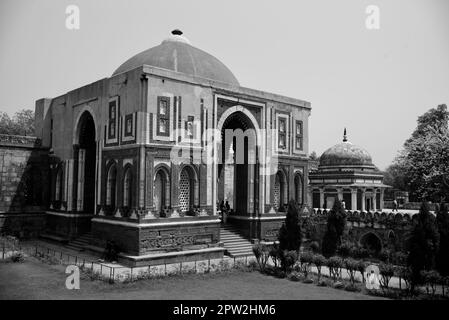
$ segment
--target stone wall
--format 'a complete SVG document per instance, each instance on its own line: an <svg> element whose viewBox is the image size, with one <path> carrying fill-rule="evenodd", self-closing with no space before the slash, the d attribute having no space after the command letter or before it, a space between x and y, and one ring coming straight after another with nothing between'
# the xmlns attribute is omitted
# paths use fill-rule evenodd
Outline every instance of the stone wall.
<svg viewBox="0 0 449 320"><path fill-rule="evenodd" d="M10 212L39 211L46 207L48 203L48 192L49 178L48 163L48 151L40 147L40 140L34 137L17 136L7 135L0 135L0 212Z"/></svg>
<svg viewBox="0 0 449 320"><path fill-rule="evenodd" d="M413 225L413 221L417 216L405 213L392 213L348 211L346 218L346 226L342 241L347 241L360 246L362 238L368 234L372 234L378 238L383 249L387 249L395 251L400 251L405 249L405 235L409 232ZM319 243L321 248L321 243L327 228L327 222L328 210L318 210L314 209L310 215L301 219L303 231L305 234L306 244L315 241Z"/></svg>
<svg viewBox="0 0 449 320"><path fill-rule="evenodd" d="M0 135L0 232L5 233L12 234L23 237L32 236L38 234L45 225L45 218L42 214L48 203L49 180L48 161L48 150L41 147L40 140L35 137L6 135Z"/></svg>

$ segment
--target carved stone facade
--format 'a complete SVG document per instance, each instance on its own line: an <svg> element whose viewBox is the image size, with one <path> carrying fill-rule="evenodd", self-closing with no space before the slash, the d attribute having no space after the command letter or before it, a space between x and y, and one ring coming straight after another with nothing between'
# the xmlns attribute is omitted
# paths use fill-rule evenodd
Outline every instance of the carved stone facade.
<svg viewBox="0 0 449 320"><path fill-rule="evenodd" d="M50 231L63 236L74 237L91 229L95 245L104 246L107 240L115 241L125 254L142 255L160 251L204 249L220 246L219 232L220 220L218 205L223 199L225 170L219 156L229 157L224 136L227 129L238 130L244 133L241 150L237 148L234 157L242 156L243 163L232 162L233 172L227 175L234 197L228 222L239 226L250 239L275 239L274 229L279 228L285 217L285 206L289 199L294 199L303 207L308 206L308 119L312 110L309 102L242 87L230 71L214 57L190 45L187 39L177 32L157 46L132 57L115 71L112 76L74 90L53 99L41 99L36 102L36 134L42 141L42 145L50 150L50 167L51 187L49 198Z"/></svg>

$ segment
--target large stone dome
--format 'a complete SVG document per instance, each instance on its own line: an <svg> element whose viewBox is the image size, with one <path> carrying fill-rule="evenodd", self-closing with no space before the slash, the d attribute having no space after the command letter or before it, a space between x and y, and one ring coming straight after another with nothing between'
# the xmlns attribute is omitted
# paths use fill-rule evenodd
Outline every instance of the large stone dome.
<svg viewBox="0 0 449 320"><path fill-rule="evenodd" d="M320 166L373 166L372 159L370 155L366 150L347 141L346 136L346 130L343 141L343 142L335 145L327 150L321 155L320 160Z"/></svg>
<svg viewBox="0 0 449 320"><path fill-rule="evenodd" d="M180 30L174 30L169 38L165 39L161 44L144 51L132 57L122 64L119 68L114 71L113 75L117 74L145 65L166 69L194 76L221 82L232 85L239 86L239 82L233 74L223 63L213 56L191 45L189 41L182 34Z"/></svg>

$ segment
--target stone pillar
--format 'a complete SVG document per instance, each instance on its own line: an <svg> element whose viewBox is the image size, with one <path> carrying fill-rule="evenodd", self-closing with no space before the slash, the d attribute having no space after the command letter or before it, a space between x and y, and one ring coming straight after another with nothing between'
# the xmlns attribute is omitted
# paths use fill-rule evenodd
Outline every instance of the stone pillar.
<svg viewBox="0 0 449 320"><path fill-rule="evenodd" d="M324 205L324 189L322 188L319 189L320 195L320 201L319 208L324 208L323 203Z"/></svg>
<svg viewBox="0 0 449 320"><path fill-rule="evenodd" d="M145 207L145 189L146 191L145 184L145 148L142 144L140 148L140 153L138 159L139 159L138 170L139 168L138 174L138 178L139 182L138 187L138 194L139 196L138 207L141 208Z"/></svg>
<svg viewBox="0 0 449 320"><path fill-rule="evenodd" d="M377 210L377 189L374 189L372 201L373 203L373 211L376 212Z"/></svg>
<svg viewBox="0 0 449 320"><path fill-rule="evenodd" d="M172 162L171 167L172 168L171 173L171 203L172 213L171 218L179 217L180 210L179 203L179 188L178 190L179 182L179 165Z"/></svg>
<svg viewBox="0 0 449 320"><path fill-rule="evenodd" d="M74 170L75 172L74 165L74 160L70 158L67 162L67 168L66 166L67 176L67 184L66 182L67 188L67 192L66 190L67 198L66 197L67 205L67 210L70 211L74 211L76 208L73 197L74 191L73 192L74 182Z"/></svg>
<svg viewBox="0 0 449 320"><path fill-rule="evenodd" d="M150 210L154 210L153 198L153 194L154 170L154 158L155 152L150 151L146 151L146 164L145 168L146 176L146 190L145 201L146 199L145 209Z"/></svg>
<svg viewBox="0 0 449 320"><path fill-rule="evenodd" d="M379 208L381 212L384 208L384 190L382 187L380 190L380 208Z"/></svg>
<svg viewBox="0 0 449 320"><path fill-rule="evenodd" d="M351 209L352 211L356 211L357 209L357 189L351 189Z"/></svg>
<svg viewBox="0 0 449 320"><path fill-rule="evenodd" d="M254 150L250 149L249 151L248 149L248 166L247 164L248 171L248 177L247 184L248 182L247 189L248 194L247 192L248 201L247 205L248 214L251 216L254 212L254 181L255 183L254 170L255 166L254 165L255 161L255 157Z"/></svg>
<svg viewBox="0 0 449 320"><path fill-rule="evenodd" d="M84 181L85 153L85 149L79 149L78 156L78 179L77 181L78 185L77 190L77 211L83 211L84 189Z"/></svg>
<svg viewBox="0 0 449 320"><path fill-rule="evenodd" d="M96 159L96 172L95 170L96 176L95 182L96 184L95 207L94 214L97 214L98 209L101 205L102 183L102 174L101 176L102 170L102 144L100 139L99 141L95 142L97 143L97 147L96 152L97 152Z"/></svg>
<svg viewBox="0 0 449 320"><path fill-rule="evenodd" d="M367 210L365 208L366 202L366 190L364 187L362 190L361 206L361 210L362 212Z"/></svg>
<svg viewBox="0 0 449 320"><path fill-rule="evenodd" d="M289 167L289 174L287 178L288 182L288 193L287 204L290 199L295 199L296 201L296 197L295 192L296 192L294 180L295 176L294 171L294 167L295 166L291 165Z"/></svg>

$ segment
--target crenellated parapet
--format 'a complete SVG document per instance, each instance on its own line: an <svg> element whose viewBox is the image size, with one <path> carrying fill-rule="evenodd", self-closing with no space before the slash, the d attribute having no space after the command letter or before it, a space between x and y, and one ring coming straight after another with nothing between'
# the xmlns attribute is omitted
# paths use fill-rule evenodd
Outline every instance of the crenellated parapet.
<svg viewBox="0 0 449 320"><path fill-rule="evenodd" d="M358 227L363 228L368 227L379 229L402 229L406 228L411 227L413 219L415 219L416 215L405 213L398 212L396 213L391 213L381 212L377 211L373 212L355 211L347 210L346 213L347 214L346 219L348 227ZM322 218L323 220L327 220L327 216L330 210L324 209L320 209L314 208L311 212L312 217Z"/></svg>

